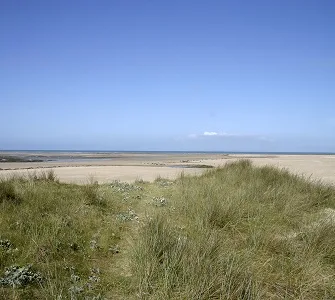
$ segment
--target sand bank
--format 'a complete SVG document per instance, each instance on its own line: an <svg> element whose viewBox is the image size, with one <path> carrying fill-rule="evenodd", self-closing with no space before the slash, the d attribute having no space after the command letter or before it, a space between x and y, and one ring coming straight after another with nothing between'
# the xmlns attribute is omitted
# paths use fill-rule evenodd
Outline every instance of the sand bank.
<svg viewBox="0 0 335 300"><path fill-rule="evenodd" d="M197 165L223 166L224 164L243 158L249 159L256 165L273 165L282 168L286 168L296 173L305 175L315 179L320 179L329 183L335 184L335 155L237 155L198 153L112 153L51 153L34 153L28 152L29 156L35 155L36 157L43 155L50 159L42 162L4 162L0 163L0 177L7 176L11 174L25 174L45 168L53 168L59 179L63 182L86 183L90 177L92 177L102 183L118 180L131 182L137 179L141 179L151 181L159 176L172 179L177 177L182 171L186 174L200 174L207 169L201 168L193 168ZM53 155L57 155L57 160L53 160Z"/></svg>

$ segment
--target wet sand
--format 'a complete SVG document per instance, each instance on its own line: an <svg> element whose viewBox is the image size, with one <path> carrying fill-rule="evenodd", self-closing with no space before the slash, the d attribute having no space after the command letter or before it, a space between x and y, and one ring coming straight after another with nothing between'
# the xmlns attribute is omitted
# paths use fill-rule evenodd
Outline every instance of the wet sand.
<svg viewBox="0 0 335 300"><path fill-rule="evenodd" d="M312 179L320 179L325 182L335 184L335 155L254 155L231 154L173 153L83 153L62 152L64 153L48 152L24 153L11 153L9 154L31 157L33 156L41 158L46 161L40 162L0 162L0 177L7 176L14 174L24 174L49 168L53 169L61 182L81 183L85 183L92 177L101 183L109 182L116 180L131 182L137 179L152 181L159 176L172 179L180 175L182 171L186 174L190 174L194 175L203 173L206 169L204 168L196 168L196 165L200 165L221 166L228 162L235 161L242 158L248 158L256 165L273 165L282 168L286 168L295 173L311 176ZM8 151L4 155L9 155Z"/></svg>

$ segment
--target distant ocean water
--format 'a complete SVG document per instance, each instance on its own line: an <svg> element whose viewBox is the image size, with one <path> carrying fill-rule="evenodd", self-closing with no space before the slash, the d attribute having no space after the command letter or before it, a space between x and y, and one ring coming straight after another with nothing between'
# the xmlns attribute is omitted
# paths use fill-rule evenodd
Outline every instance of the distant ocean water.
<svg viewBox="0 0 335 300"><path fill-rule="evenodd" d="M244 154L267 155L335 155L335 152L264 152L242 151L133 151L125 150L127 151L119 150L37 150L0 150L1 152L5 152L28 153L61 153L78 154L82 153L85 154L89 153L108 154L120 154L124 153L133 154L189 154L187 153L196 154Z"/></svg>

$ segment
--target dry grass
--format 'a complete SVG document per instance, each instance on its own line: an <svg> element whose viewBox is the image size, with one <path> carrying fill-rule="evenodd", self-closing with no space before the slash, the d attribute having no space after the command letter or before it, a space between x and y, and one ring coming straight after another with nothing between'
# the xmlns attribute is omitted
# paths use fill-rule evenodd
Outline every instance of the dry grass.
<svg viewBox="0 0 335 300"><path fill-rule="evenodd" d="M59 183L53 174L36 174L28 178L10 178L0 181L0 299L7 299L335 299L335 188L318 182L312 182L283 170L268 167L256 168L248 161L240 161L218 169L212 169L200 177L181 176L175 181L158 178L153 184L139 180L132 184L116 182L100 186L92 179L84 186ZM15 265L23 267L18 272L22 285L8 285L14 275L4 275L5 269ZM42 279L24 281L25 276Z"/></svg>
<svg viewBox="0 0 335 300"><path fill-rule="evenodd" d="M140 295L144 299L335 299L335 276L335 234L335 220L328 216L335 210L335 189L319 182L310 182L301 177L270 167L254 168L249 161L240 161L226 166L222 169L211 170L201 177L192 177L182 176L176 183L170 197L170 207L160 212L143 226L142 233L134 250L134 275Z"/></svg>

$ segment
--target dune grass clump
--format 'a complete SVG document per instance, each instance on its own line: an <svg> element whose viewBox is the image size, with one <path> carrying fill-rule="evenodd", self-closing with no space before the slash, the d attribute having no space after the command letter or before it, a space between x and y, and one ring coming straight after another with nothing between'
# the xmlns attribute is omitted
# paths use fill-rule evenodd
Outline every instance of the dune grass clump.
<svg viewBox="0 0 335 300"><path fill-rule="evenodd" d="M4 202L15 204L17 204L21 203L22 199L22 198L15 185L15 180L12 178L7 180L5 179L0 179L0 204Z"/></svg>
<svg viewBox="0 0 335 300"><path fill-rule="evenodd" d="M258 294L256 283L248 265L239 254L229 250L222 256L222 242L216 233L208 231L198 232L197 236L192 237L172 226L161 215L149 220L143 229L143 235L139 241L133 257L136 267L134 271L137 282L140 297L144 299L219 299L224 296L228 299L254 299Z"/></svg>
<svg viewBox="0 0 335 300"><path fill-rule="evenodd" d="M210 170L200 177L182 176L177 180L169 197L169 202L175 208L156 211L157 215L148 221L141 230L141 234L134 249L133 264L137 288L142 299L311 299L335 299L334 229L335 223L335 187L318 182L312 182L299 175L293 175L287 171L268 166L259 168L253 167L250 161L243 160L238 162L229 164L222 168Z"/></svg>
<svg viewBox="0 0 335 300"><path fill-rule="evenodd" d="M126 209L119 198L106 187L97 185L90 186L84 186L69 184L62 184L52 180L37 180L26 177L4 179L1 184L2 190L2 199L0 213L0 299L92 299L108 292L108 280L118 277L109 266L114 254L109 250L115 248L122 238L123 225L115 219L118 212ZM76 270L75 275L79 276L82 280L73 282L72 270ZM101 270L98 276L91 271L97 269ZM99 194L103 195L105 203L98 198ZM21 203L15 203L19 198Z"/></svg>
<svg viewBox="0 0 335 300"><path fill-rule="evenodd" d="M107 205L107 201L102 192L100 189L98 182L94 181L95 180L90 180L90 182L85 185L84 184L83 190L85 202L85 204L90 205L94 205L100 207L106 207Z"/></svg>
<svg viewBox="0 0 335 300"><path fill-rule="evenodd" d="M35 181L40 181L55 182L59 183L59 180L53 169L50 169L46 171L45 170L41 170L38 172L29 173L28 176L29 179Z"/></svg>

